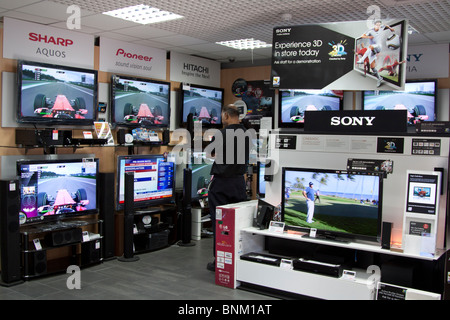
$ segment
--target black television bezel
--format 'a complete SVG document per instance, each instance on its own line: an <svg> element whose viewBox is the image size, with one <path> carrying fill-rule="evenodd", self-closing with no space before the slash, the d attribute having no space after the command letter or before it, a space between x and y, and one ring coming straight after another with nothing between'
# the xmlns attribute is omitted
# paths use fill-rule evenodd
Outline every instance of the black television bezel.
<svg viewBox="0 0 450 320"><path fill-rule="evenodd" d="M118 74L112 74L111 77L110 100L111 110L110 117L112 125L118 127L134 129L135 128L142 128L155 129L153 128L162 129L166 129L170 128L171 106L171 83L167 81L150 79L151 78L144 78ZM154 84L168 85L168 102L167 100L168 108L168 120L167 124L156 124L149 126L144 125L137 123L129 123L115 119L116 104L115 101L115 85L114 85L116 77L123 79L134 81L139 81Z"/></svg>
<svg viewBox="0 0 450 320"><path fill-rule="evenodd" d="M56 125L85 126L94 124L98 117L98 70L75 67L39 62L24 60L18 60L17 65L17 77L16 81L17 89L17 96L16 119L18 123L30 124ZM39 67L43 67L77 72L90 73L94 75L93 110L92 109L93 119L74 119L52 118L46 118L34 116L22 116L21 112L22 110L22 69L23 65L30 65Z"/></svg>
<svg viewBox="0 0 450 320"><path fill-rule="evenodd" d="M87 159L79 158L74 158L72 159L49 159L35 160L37 159L29 160L18 160L16 163L16 172L18 177L19 185L19 195L21 195L21 171L20 169L22 165L44 164L71 163L79 162L81 163L85 161L90 163L93 162L96 164L96 193L95 197L96 201L96 208L83 211L78 211L74 213L43 216L39 218L32 219L31 221L25 221L22 225L29 225L61 220L68 219L75 217L94 215L99 213L99 173L100 175L99 166L99 158L91 158ZM21 204L19 198L19 215L20 213Z"/></svg>
<svg viewBox="0 0 450 320"><path fill-rule="evenodd" d="M295 90L299 91L306 90L324 90L322 89L278 89L278 105L277 112L278 124L278 128L296 128L300 129L304 128L304 122L300 123L288 122L282 122L281 114L282 112L282 96L281 91L286 91ZM342 96L343 97L339 97L339 110L335 111L339 111L343 110L344 101L344 97ZM334 90L329 90L332 91Z"/></svg>
<svg viewBox="0 0 450 320"><path fill-rule="evenodd" d="M346 241L357 240L379 243L381 236L382 217L383 197L383 178L384 176L382 172L378 172L360 171L361 172L343 170L323 169L304 168L294 167L282 167L282 180L281 191L282 195L281 208L281 221L285 222L285 175L286 171L318 172L332 174L346 174L348 173L353 174L377 176L379 177L379 190L378 188L379 196L378 212L377 227L377 236L355 234L319 229L317 229L317 237L320 239L342 239ZM303 232L309 232L310 228L289 225L285 225L285 230L291 230Z"/></svg>
<svg viewBox="0 0 450 320"><path fill-rule="evenodd" d="M180 104L179 112L180 118L180 127L187 127L187 121L184 121L183 117L184 111L185 106L184 105L185 92L189 91L191 90L184 89L184 85L188 85L190 89L191 87L199 89L203 89L215 91L218 91L222 93L221 105L221 109L222 109L224 102L224 97L225 91L223 88L217 87L213 87L201 85L193 84L186 84L182 83L181 85ZM222 118L220 122L221 123L213 124L203 124L202 122L202 128L204 129L215 128L222 128Z"/></svg>
<svg viewBox="0 0 450 320"><path fill-rule="evenodd" d="M409 83L433 82L435 84L434 99L434 121L437 121L437 112L439 107L438 105L438 101L437 97L438 93L438 83L437 79L429 78L431 79L416 79L408 80L405 82L405 86ZM372 92L377 90L363 90L361 93L361 109L366 112L365 105L365 96L366 92ZM378 90L381 91L402 92L402 90ZM412 124L410 124L410 126L415 126Z"/></svg>
<svg viewBox="0 0 450 320"><path fill-rule="evenodd" d="M124 203L119 203L120 185L121 178L120 163L122 159L148 159L152 157L164 159L165 158L163 154L141 154L137 155L128 155L118 156L117 161L117 170L116 199L116 209L119 211L124 209ZM142 208L154 206L158 205L169 204L174 203L175 199L175 170L176 170L175 166L175 162L173 162L173 179L172 183L173 183L172 193L171 197L164 198L160 199L154 199L142 201L137 201L139 202L134 201L134 208ZM171 160L167 162L172 162ZM122 176L125 177L125 175Z"/></svg>

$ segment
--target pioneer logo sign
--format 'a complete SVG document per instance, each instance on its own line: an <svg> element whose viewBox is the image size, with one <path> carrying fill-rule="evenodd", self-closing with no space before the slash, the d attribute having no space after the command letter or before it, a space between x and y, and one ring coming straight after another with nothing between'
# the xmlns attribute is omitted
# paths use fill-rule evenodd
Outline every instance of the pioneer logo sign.
<svg viewBox="0 0 450 320"><path fill-rule="evenodd" d="M407 117L406 110L381 110L365 111L353 110L349 111L344 110L340 111L305 111L305 131L331 133L335 132L344 133L359 133L406 132Z"/></svg>

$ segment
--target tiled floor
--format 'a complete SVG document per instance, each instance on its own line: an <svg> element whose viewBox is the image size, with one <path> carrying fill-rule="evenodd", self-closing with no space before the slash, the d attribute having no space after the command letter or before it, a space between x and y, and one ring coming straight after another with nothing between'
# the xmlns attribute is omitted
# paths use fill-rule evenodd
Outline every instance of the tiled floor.
<svg viewBox="0 0 450 320"><path fill-rule="evenodd" d="M246 300L251 299L256 300L273 299L269 297L242 290L235 290L215 285L214 273L206 269L207 262L211 261L212 249L212 238L206 238L195 242L195 246L186 247L174 245L164 249L148 253L138 255L140 259L135 262L122 262L117 259L107 261L81 270L81 289L68 289L66 282L71 274L59 274L31 280L11 287L0 287L0 300L144 300L158 299L163 300Z"/></svg>

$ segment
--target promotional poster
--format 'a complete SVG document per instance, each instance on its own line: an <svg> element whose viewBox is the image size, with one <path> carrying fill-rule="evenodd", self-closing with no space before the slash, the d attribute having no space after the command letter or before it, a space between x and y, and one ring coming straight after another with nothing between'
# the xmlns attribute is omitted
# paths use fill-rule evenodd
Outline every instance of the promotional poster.
<svg viewBox="0 0 450 320"><path fill-rule="evenodd" d="M405 81L406 51L407 41L407 21L390 21L376 20L374 21L365 21L279 27L274 28L273 36L271 81L272 88L285 89L317 89L340 90L382 90L403 89Z"/></svg>

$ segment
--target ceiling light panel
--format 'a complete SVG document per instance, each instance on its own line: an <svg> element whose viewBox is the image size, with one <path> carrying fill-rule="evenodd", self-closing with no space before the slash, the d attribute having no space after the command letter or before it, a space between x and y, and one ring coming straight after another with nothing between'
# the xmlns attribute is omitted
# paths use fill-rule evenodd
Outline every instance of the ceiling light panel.
<svg viewBox="0 0 450 320"><path fill-rule="evenodd" d="M254 49L271 47L272 45L262 41L253 39L254 38L250 38L248 39L242 39L238 40L224 41L216 42L216 45L217 44L229 47L240 50Z"/></svg>
<svg viewBox="0 0 450 320"><path fill-rule="evenodd" d="M131 6L123 8L105 12L103 14L133 22L144 24L156 23L178 19L183 18L183 16L179 15L166 11L165 11L145 5L139 4L140 5Z"/></svg>

